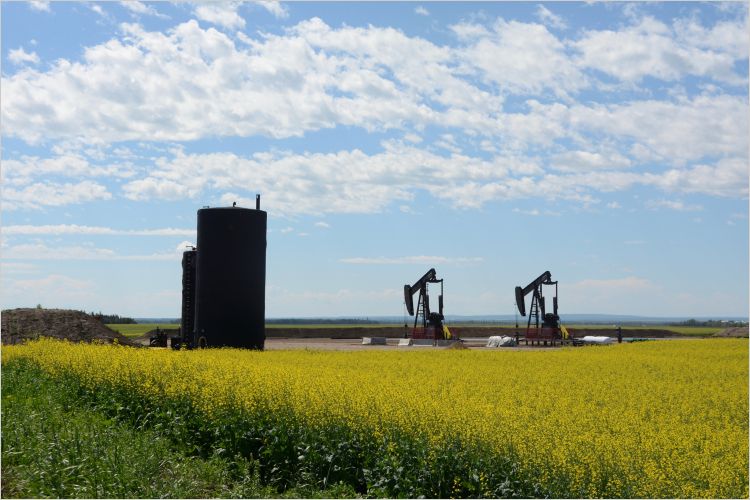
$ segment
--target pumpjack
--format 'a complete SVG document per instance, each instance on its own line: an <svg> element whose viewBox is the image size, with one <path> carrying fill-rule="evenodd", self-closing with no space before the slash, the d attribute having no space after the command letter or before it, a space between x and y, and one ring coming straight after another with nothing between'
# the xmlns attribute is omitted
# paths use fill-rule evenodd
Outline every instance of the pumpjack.
<svg viewBox="0 0 750 500"><path fill-rule="evenodd" d="M427 339L442 340L450 338L450 334L443 322L444 318L443 311L443 279L437 279L435 268L431 268L428 272L412 285L404 284L404 301L409 315L415 317L411 338L416 339ZM428 284L436 284L440 283L440 294L438 297L438 312L431 311L428 290ZM416 312L415 311L413 297L417 290L419 293ZM418 325L421 319L421 326Z"/></svg>
<svg viewBox="0 0 750 500"><path fill-rule="evenodd" d="M546 271L522 289L519 285L515 289L516 304L521 315L526 317L525 296L533 292L526 332L526 342L544 341L545 345L550 340L554 346L555 341L565 341L569 336L566 329L560 325L560 318L558 314L558 282L552 280L550 271ZM543 287L554 285L553 312L546 312L545 301L543 294ZM532 328L532 318L535 322ZM540 325L540 315L542 320Z"/></svg>

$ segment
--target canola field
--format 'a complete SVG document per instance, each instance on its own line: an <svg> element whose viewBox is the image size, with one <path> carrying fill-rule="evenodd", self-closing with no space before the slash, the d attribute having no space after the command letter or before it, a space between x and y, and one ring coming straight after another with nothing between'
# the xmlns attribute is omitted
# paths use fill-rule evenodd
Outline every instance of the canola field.
<svg viewBox="0 0 750 500"><path fill-rule="evenodd" d="M724 339L653 342L597 347L523 351L428 350L332 352L310 351L253 352L227 349L196 351L155 350L43 340L2 349L2 363L27 363L79 390L81 402L113 417L145 428L168 429L173 439L193 445L197 455L240 455L256 462L262 481L280 491L302 484L323 487L344 483L366 497L551 497L748 498L748 341Z"/></svg>

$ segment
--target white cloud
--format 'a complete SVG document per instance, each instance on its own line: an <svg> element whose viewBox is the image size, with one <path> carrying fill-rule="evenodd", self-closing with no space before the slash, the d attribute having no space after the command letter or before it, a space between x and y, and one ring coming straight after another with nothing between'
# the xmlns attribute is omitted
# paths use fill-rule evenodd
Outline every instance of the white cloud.
<svg viewBox="0 0 750 500"><path fill-rule="evenodd" d="M674 24L674 31L681 43L688 44L703 49L727 54L737 60L748 58L747 30L747 11L737 14L737 21L721 21L710 27L706 27L700 24L693 18L676 20Z"/></svg>
<svg viewBox="0 0 750 500"><path fill-rule="evenodd" d="M561 29L567 29L567 24L561 16L555 14L544 6L543 5L539 5L536 12L536 16L541 22L554 28Z"/></svg>
<svg viewBox="0 0 750 500"><path fill-rule="evenodd" d="M330 128L340 124L364 127L369 130L403 127L407 123L438 123L482 129L489 125L488 114L500 111L502 99L471 84L451 68L451 51L418 38L411 38L391 28L331 28L317 18L299 23L283 35L265 35L240 50L231 38L215 29L202 29L194 20L177 26L166 33L148 32L136 25L122 25L122 37L85 49L83 62L57 61L47 72L20 72L2 79L6 96L2 117L7 133L30 142L62 138L104 143L131 140L191 140L206 136L239 136L264 135L277 138L302 135L305 131ZM426 99L448 108L444 112L430 108ZM207 9L225 8L225 4L208 4ZM414 54L414 58L402 58L403 53Z"/></svg>
<svg viewBox="0 0 750 500"><path fill-rule="evenodd" d="M491 32L486 26L470 22L462 22L449 26L449 28L460 41L475 41L482 38L491 36Z"/></svg>
<svg viewBox="0 0 750 500"><path fill-rule="evenodd" d="M670 164L680 165L707 157L746 157L748 146L748 102L746 97L726 95L710 96L701 95L691 99L674 102L653 100L627 102L622 104L585 106L580 104L562 108L558 105L536 105L533 114L546 115L555 126L548 125L549 132L561 137L579 137L583 134L608 137L620 143L622 148L640 145L640 151L649 151L650 157L643 158L644 162L659 159Z"/></svg>
<svg viewBox="0 0 750 500"><path fill-rule="evenodd" d="M284 6L280 0L256 0L252 3L255 3L266 9L266 10L277 18L287 18L289 14L288 9Z"/></svg>
<svg viewBox="0 0 750 500"><path fill-rule="evenodd" d="M107 14L101 6L96 4L89 4L89 8L94 12L97 14L102 17L107 17Z"/></svg>
<svg viewBox="0 0 750 500"><path fill-rule="evenodd" d="M127 183L123 188L126 198L133 200L162 199L172 201L185 198L194 198L200 191L200 185L193 190L190 185L183 184L179 181L167 179L157 179L153 177L137 180ZM202 180L196 179L187 184L197 185ZM233 200L236 197L232 196Z"/></svg>
<svg viewBox="0 0 750 500"><path fill-rule="evenodd" d="M35 52L27 53L22 47L18 47L20 48L10 50L8 54L8 58L13 64L19 65L25 63L38 64L40 61L39 56Z"/></svg>
<svg viewBox="0 0 750 500"><path fill-rule="evenodd" d="M135 175L135 170L130 163L101 165L94 164L84 157L78 154L64 152L56 156L47 158L41 158L33 156L23 156L18 159L8 159L3 161L2 178L4 184L16 186L29 184L36 178L40 177L48 179L52 176L56 176L76 178L91 177L106 177L127 178Z"/></svg>
<svg viewBox="0 0 750 500"><path fill-rule="evenodd" d="M523 210L518 208L514 208L512 211L515 213L520 213L525 215L536 216L541 215L541 212L537 209L527 210Z"/></svg>
<svg viewBox="0 0 750 500"><path fill-rule="evenodd" d="M0 262L0 274L5 276L9 275L24 274L34 273L38 270L38 266L29 263L13 262Z"/></svg>
<svg viewBox="0 0 750 500"><path fill-rule="evenodd" d="M440 148L450 152L457 155L462 153L462 149L458 146L457 146L454 138L452 134L443 134L440 140L434 142L434 145Z"/></svg>
<svg viewBox="0 0 750 500"><path fill-rule="evenodd" d="M50 4L50 0L29 0L28 4L31 9L36 11L51 12Z"/></svg>
<svg viewBox="0 0 750 500"><path fill-rule="evenodd" d="M118 3L128 10L135 13L142 14L146 14L153 10L153 8L150 8L140 1L136 0L123 0Z"/></svg>
<svg viewBox="0 0 750 500"><path fill-rule="evenodd" d="M183 242L175 249L171 251L142 255L122 255L110 249L91 246L49 246L43 243L35 243L3 246L2 259L17 260L94 260L139 261L164 260L174 260L180 258L185 244L191 244L187 242Z"/></svg>
<svg viewBox="0 0 750 500"><path fill-rule="evenodd" d="M167 16L158 12L153 6L147 5L140 1L136 0L124 0L119 2L121 6L122 6L131 12L135 14L142 15L148 15L163 18L167 18Z"/></svg>
<svg viewBox="0 0 750 500"><path fill-rule="evenodd" d="M32 142L60 139L105 143L132 140L158 141L165 140L186 141L206 137L262 135L275 138L303 136L306 132L343 125L373 130L404 129L406 140L414 141L422 127L435 125L489 137L482 142L484 150L522 151L540 146L552 147L557 140L572 139L580 152L604 157L591 159L599 169L603 160L618 168L629 160L695 161L707 155L745 154L747 147L747 97L713 93L674 101L632 101L619 104L572 104L569 96L591 85L593 75L583 73L566 44L541 25L498 20L490 30L483 26L463 24L452 27L465 42L457 48L437 45L390 28L333 28L316 18L298 23L280 35L266 34L237 46L232 38L214 28L202 29L195 20L178 25L166 33L149 32L136 25L122 25L122 37L86 49L82 62L57 61L47 72L23 71L3 78L4 102L2 117L6 134ZM563 96L563 102L527 101L524 110L503 111L506 96L515 93ZM617 146L596 149L585 143L592 133ZM227 9L236 4L207 4L206 8Z"/></svg>
<svg viewBox="0 0 750 500"><path fill-rule="evenodd" d="M314 224L315 227L325 228L326 229L331 227L330 224L327 223L322 221L319 221Z"/></svg>
<svg viewBox="0 0 750 500"><path fill-rule="evenodd" d="M240 29L245 27L245 20L238 14L237 10L241 4L238 2L228 2L212 2L199 5L195 7L195 14L198 19L230 29Z"/></svg>
<svg viewBox="0 0 750 500"><path fill-rule="evenodd" d="M524 23L499 19L495 24L491 33L485 35L480 28L470 28L463 24L459 31L464 37L469 33L478 35L471 45L457 51L464 62L477 70L480 78L497 86L502 93L538 94L549 92L559 96L565 96L586 86L586 77L582 74L568 55L564 44L540 24Z"/></svg>
<svg viewBox="0 0 750 500"><path fill-rule="evenodd" d="M479 121L472 126L480 128L486 124L487 118L480 116L501 110L502 98L480 89L465 79L463 75L450 66L456 62L456 53L447 46L439 46L418 37L409 37L395 29L374 27L333 29L316 18L298 24L289 32L299 35L312 47L324 53L341 53L347 57L338 64L347 71L336 78L339 89L361 97L350 103L345 98L340 103L356 107L345 115L344 124L358 124L365 120L375 122L369 127L380 127L382 122L387 127L399 127L403 121L420 124L440 121L443 125L470 126L471 121ZM375 116L366 106L364 97L380 108ZM428 100L449 109L440 113ZM402 54L411 54L406 59Z"/></svg>
<svg viewBox="0 0 750 500"><path fill-rule="evenodd" d="M370 265L417 264L433 265L438 264L469 264L482 262L484 259L480 257L455 257L433 256L403 256L401 257L352 257L340 259L340 262L349 264Z"/></svg>
<svg viewBox="0 0 750 500"><path fill-rule="evenodd" d="M504 178L514 166L514 162L505 160L491 161L457 155L445 157L412 147L396 144L387 144L384 152L370 156L358 150L326 154L295 154L288 152L265 153L253 158L244 158L231 154L191 155L178 154L171 162L164 161L145 178L126 183L123 188L126 197L134 200L161 199L182 199L197 196L208 189L216 189L226 192L219 200L223 203L236 202L251 207L255 199L238 196L237 191L262 192L265 206L272 207L275 214L328 213L373 213L381 211L393 201L412 199L414 189L421 188L447 199L457 199L454 193L444 193L443 189L459 183Z"/></svg>
<svg viewBox="0 0 750 500"><path fill-rule="evenodd" d="M537 209L526 210L515 208L511 211L514 213L517 213L525 215L534 216L542 216L540 215L549 216L558 216L562 215L562 213L549 210L545 210L541 211Z"/></svg>
<svg viewBox="0 0 750 500"><path fill-rule="evenodd" d="M61 224L59 225L11 225L2 227L0 231L5 235L113 235L138 236L195 236L196 229L186 229L170 228L125 230L99 226L91 226L71 224Z"/></svg>
<svg viewBox="0 0 750 500"><path fill-rule="evenodd" d="M46 182L32 184L20 189L5 187L2 191L2 207L6 210L29 209L38 209L49 206L60 206L72 204L78 204L93 201L111 199L111 195L105 186L89 181L84 181L76 184L68 183L62 184Z"/></svg>
<svg viewBox="0 0 750 500"><path fill-rule="evenodd" d="M418 15L425 16L429 16L430 14L428 10L424 7L424 6L420 5L414 9L414 12Z"/></svg>
<svg viewBox="0 0 750 500"><path fill-rule="evenodd" d="M115 258L116 254L113 250L86 246L57 246L51 247L41 243L34 243L30 244L22 244L3 247L2 259L21 260L109 260Z"/></svg>
<svg viewBox="0 0 750 500"><path fill-rule="evenodd" d="M734 69L735 61L747 57L747 22L719 23L711 30L692 22L678 21L675 28L649 17L643 17L635 24L618 31L604 30L587 32L582 39L571 44L581 52L581 66L601 71L627 82L638 82L647 75L669 81L692 75L704 76L736 84L746 83L746 78L737 74Z"/></svg>
<svg viewBox="0 0 750 500"><path fill-rule="evenodd" d="M715 165L700 165L687 169L672 169L662 174L645 174L646 181L670 192L699 193L727 197L748 197L748 178L750 170L748 165L747 156L743 158L727 158L719 160Z"/></svg>
<svg viewBox="0 0 750 500"><path fill-rule="evenodd" d="M383 151L369 155L357 150L332 153L298 154L286 151L262 152L248 158L229 153L189 154L177 152L172 159L162 158L154 169L122 186L124 195L131 200L171 200L196 199L212 192L226 205L236 201L243 206L254 206L254 193L263 192L264 206L277 215L344 213L376 213L413 199L418 191L423 191L458 208L478 208L492 201L545 197L549 199L567 200L587 206L598 203L595 194L622 191L640 185L653 186L668 192L699 193L726 196L743 196L747 187L747 173L741 161L721 160L712 166L651 172L643 169L626 171L602 168L593 171L548 173L534 165L532 158L498 156L488 159L456 154L445 156L396 142L385 142ZM604 165L614 164L629 165L627 161L615 155L614 160L595 158ZM560 215L549 211L544 215Z"/></svg>
<svg viewBox="0 0 750 500"><path fill-rule="evenodd" d="M59 60L47 71L25 69L4 78L3 132L30 142L61 140L90 146L88 157L61 146L58 157L5 160L3 178L7 207L19 206L12 197L31 189L35 176L118 177L130 179L121 192L131 200L194 199L209 191L224 200L236 193L247 198L249 190L266 192L276 213L380 212L392 203L412 200L419 189L466 209L479 207L491 201L546 195L590 205L598 201L592 194L648 185L667 191L743 197L747 192L748 129L747 96L722 94L719 89L686 98L678 93L667 100L627 100L618 104L574 103L571 96L598 81L575 53L583 47L555 36L544 25L498 19L487 26L465 23L451 27L462 43L456 48L409 36L399 30L370 26L333 28L317 18L302 21L280 34L263 34L242 43L214 28L203 28L195 21L179 24L163 34L125 23L120 37L86 48L81 62ZM100 165L109 144L136 139L150 144L162 140L189 141L206 137L262 135L278 139L341 126L360 127L370 132L397 129L402 140L382 143L382 152L366 154L359 150L311 154L289 152L257 153L253 158L218 152L212 155L184 155L165 151L140 170L129 163ZM708 27L677 20L672 27L644 19L617 32L589 31L578 37L583 44L597 36L644 34L667 38L677 47L688 43L689 33L698 37L692 45L701 51L718 51L736 30L735 22ZM239 3L198 5L220 25L234 25ZM442 138L432 143L422 137L426 126L442 127ZM508 95L539 94L506 109ZM492 155L489 159L471 155L476 148ZM743 49L731 45L725 51L736 57ZM228 20L220 24L218 14L229 12ZM442 147L449 157L434 152Z"/></svg>
<svg viewBox="0 0 750 500"><path fill-rule="evenodd" d="M550 162L553 169L561 171L580 172L595 170L610 170L626 168L630 167L632 164L631 160L616 151L598 152L575 150L572 150L556 154L551 157Z"/></svg>
<svg viewBox="0 0 750 500"><path fill-rule="evenodd" d="M652 209L665 208L672 210L679 211L700 211L704 208L700 205L691 204L687 204L679 200L651 200L646 203L646 206Z"/></svg>

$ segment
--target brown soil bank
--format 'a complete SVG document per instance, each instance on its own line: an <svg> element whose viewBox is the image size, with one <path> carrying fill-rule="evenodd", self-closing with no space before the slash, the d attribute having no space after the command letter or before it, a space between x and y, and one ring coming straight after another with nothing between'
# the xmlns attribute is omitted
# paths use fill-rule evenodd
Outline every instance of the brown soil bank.
<svg viewBox="0 0 750 500"><path fill-rule="evenodd" d="M745 338L749 336L749 329L746 325L745 327L737 327L727 328L713 335L716 337L745 337Z"/></svg>
<svg viewBox="0 0 750 500"><path fill-rule="evenodd" d="M330 326L321 328L311 327L302 328L290 327L281 327L265 328L266 338L323 338L356 339L369 337L403 338L411 334L411 328L405 330L403 326L365 327L343 327L339 328ZM505 335L514 336L516 331L515 327L501 326L494 327L478 326L449 326L450 331L461 338L480 337L488 337L494 335ZM643 338L660 338L678 336L674 331L656 329L642 329L630 331L623 329L623 336L630 337L635 336ZM582 329L568 328L569 332L576 337L591 335L616 337L617 333L613 327L597 329ZM525 327L520 327L519 331L522 337L525 331Z"/></svg>
<svg viewBox="0 0 750 500"><path fill-rule="evenodd" d="M95 341L109 343L117 342L124 345L135 345L131 341L121 334L110 329L94 317L81 311L53 309L27 308L23 309L3 310L1 314L1 330L2 344L16 344L27 340L48 337L69 340L73 342L90 342Z"/></svg>

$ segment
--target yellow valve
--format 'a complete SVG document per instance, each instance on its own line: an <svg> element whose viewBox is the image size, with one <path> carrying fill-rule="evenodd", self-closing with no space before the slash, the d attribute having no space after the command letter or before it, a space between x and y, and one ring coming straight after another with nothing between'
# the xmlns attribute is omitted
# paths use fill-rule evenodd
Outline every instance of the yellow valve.
<svg viewBox="0 0 750 500"><path fill-rule="evenodd" d="M447 339L451 339L452 337L452 335L450 331L446 325L443 325L443 330L444 338Z"/></svg>
<svg viewBox="0 0 750 500"><path fill-rule="evenodd" d="M560 327L562 334L563 339L567 339L570 337L568 331L564 325L561 325Z"/></svg>

